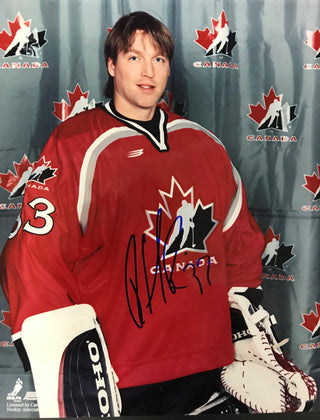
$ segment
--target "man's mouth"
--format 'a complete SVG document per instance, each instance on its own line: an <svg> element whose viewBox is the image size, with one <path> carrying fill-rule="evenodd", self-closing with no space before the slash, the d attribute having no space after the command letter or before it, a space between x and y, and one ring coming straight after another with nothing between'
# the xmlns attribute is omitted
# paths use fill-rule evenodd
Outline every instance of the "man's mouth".
<svg viewBox="0 0 320 420"><path fill-rule="evenodd" d="M140 84L138 85L140 88L147 89L153 89L154 87L155 86L147 85Z"/></svg>

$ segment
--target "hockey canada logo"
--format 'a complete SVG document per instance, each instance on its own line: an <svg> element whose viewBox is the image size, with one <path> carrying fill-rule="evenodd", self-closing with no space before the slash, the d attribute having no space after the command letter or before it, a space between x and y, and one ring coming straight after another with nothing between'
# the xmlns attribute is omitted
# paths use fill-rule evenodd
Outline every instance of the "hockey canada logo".
<svg viewBox="0 0 320 420"><path fill-rule="evenodd" d="M229 23L226 19L225 13L223 9L218 20L211 18L212 31L207 27L203 30L196 30L197 34L197 39L194 41L203 48L206 52L205 56L211 56L217 54L223 54L232 57L232 50L237 43L235 40L235 32L232 32L229 27Z"/></svg>
<svg viewBox="0 0 320 420"><path fill-rule="evenodd" d="M306 45L315 51L315 58L320 58L320 32L318 28L317 28L313 31L306 30L307 39L305 42Z"/></svg>
<svg viewBox="0 0 320 420"><path fill-rule="evenodd" d="M68 102L64 99L59 102L54 102L54 109L53 113L60 121L64 121L69 118L84 111L97 107L102 107L102 102L96 103L93 98L89 103L89 91L83 92L78 82L73 92L67 90Z"/></svg>
<svg viewBox="0 0 320 420"><path fill-rule="evenodd" d="M313 310L309 313L303 313L302 315L303 321L300 325L307 330L310 334L310 339L316 339L318 340L307 343L300 344L300 350L316 350L320 348L320 343L319 339L320 333L320 303L315 302L315 313Z"/></svg>
<svg viewBox="0 0 320 420"><path fill-rule="evenodd" d="M4 51L3 59L18 57L29 58L39 58L39 52L47 42L45 38L46 30L39 31L36 29L31 29L31 19L25 21L21 14L18 12L14 21L8 21L9 32L3 29L0 35L0 49ZM26 62L4 62L1 67L3 69L13 68L17 69L24 68L47 68L48 64L45 62L41 63L37 61L30 62L24 61Z"/></svg>
<svg viewBox="0 0 320 420"><path fill-rule="evenodd" d="M277 280L294 281L293 275L287 275L284 269L285 264L295 256L292 252L294 245L287 245L283 242L280 243L280 234L275 235L273 229L269 226L268 230L265 235L265 247L264 251L262 255L263 275L263 279Z"/></svg>
<svg viewBox="0 0 320 420"><path fill-rule="evenodd" d="M176 102L174 97L172 93L168 91L166 91L166 93L164 97L158 102L158 105L166 112L173 112L181 116L185 116L185 102Z"/></svg>
<svg viewBox="0 0 320 420"><path fill-rule="evenodd" d="M257 105L249 104L250 112L246 115L250 118L257 124L257 131L267 131L271 133L274 131L288 133L290 125L297 117L296 112L296 105L289 105L288 102L283 103L283 94L276 95L275 91L272 86L269 91L268 95L263 94L263 104L258 102ZM260 136L251 135L247 136L247 141L285 142L296 142L297 140L295 136L281 135L274 135L270 134L265 136L259 135Z"/></svg>
<svg viewBox="0 0 320 420"><path fill-rule="evenodd" d="M304 174L305 183L301 186L303 187L310 193L311 193L313 197L312 201L315 203L311 204L306 204L302 206L302 210L306 212L315 211L320 211L320 205L318 201L319 199L320 201L320 165L318 162L317 167L317 173L315 172L314 171L312 175L308 175Z"/></svg>
<svg viewBox="0 0 320 420"><path fill-rule="evenodd" d="M203 30L196 28L197 38L193 41L205 51L205 57L210 58L208 57L220 56L220 59L215 61L197 61L193 63L193 67L202 67L238 69L238 65L227 60L231 58L233 49L237 44L236 39L236 32L232 32L229 26L229 22L226 18L224 10L223 9L218 19L211 18L211 24L212 30L207 27ZM225 61L221 60L221 56L225 58Z"/></svg>
<svg viewBox="0 0 320 420"><path fill-rule="evenodd" d="M317 173L313 172L313 174L311 175L304 175L305 180L305 184L302 186L306 189L313 194L313 201L319 200L320 198L320 164L317 164Z"/></svg>
<svg viewBox="0 0 320 420"><path fill-rule="evenodd" d="M4 325L9 328L11 328L11 320L10 313L9 311L1 310L1 311L3 318L0 322Z"/></svg>
<svg viewBox="0 0 320 420"><path fill-rule="evenodd" d="M171 183L171 187L169 192L159 191L162 201L160 202L158 211L147 210L146 213L149 224L149 228L144 233L156 241L161 243L164 248L164 254L166 257L189 250L199 252L207 251L206 244L206 240L216 226L218 222L213 219L213 203L204 205L199 198L195 203L194 191L192 186L185 192L173 176ZM160 238L158 234L157 229L159 214L161 214L161 225L164 232L167 232L166 238Z"/></svg>
<svg viewBox="0 0 320 420"><path fill-rule="evenodd" d="M38 162L31 163L25 154L19 163L14 162L15 173L9 170L6 174L0 172L0 187L9 192L9 199L20 197L22 197L29 182L34 181L35 183L33 188L42 189L48 189L45 184L48 179L55 177L55 173L57 169L50 168L50 162L46 162L43 156Z"/></svg>
<svg viewBox="0 0 320 420"><path fill-rule="evenodd" d="M258 124L258 130L265 130L271 128L287 132L289 123L291 123L297 116L295 113L296 105L290 106L287 102L283 104L283 93L277 96L272 86L267 96L263 94L264 100L264 106L260 102L255 105L249 104L250 110L249 117Z"/></svg>
<svg viewBox="0 0 320 420"><path fill-rule="evenodd" d="M36 29L31 30L31 19L27 21L24 20L20 13L18 13L14 21L7 21L10 29L10 34L4 30L0 33L0 48L5 51L4 57L21 56L19 55L38 57L38 50L42 48L46 44L47 40L45 38L45 30L39 31Z"/></svg>
<svg viewBox="0 0 320 420"><path fill-rule="evenodd" d="M306 38L305 44L314 51L315 55L314 54L314 59L319 59L320 57L320 32L318 28L317 28L313 31L307 30L306 33L307 40ZM316 63L308 63L304 64L304 69L307 70L319 70L320 68L320 63L318 62Z"/></svg>

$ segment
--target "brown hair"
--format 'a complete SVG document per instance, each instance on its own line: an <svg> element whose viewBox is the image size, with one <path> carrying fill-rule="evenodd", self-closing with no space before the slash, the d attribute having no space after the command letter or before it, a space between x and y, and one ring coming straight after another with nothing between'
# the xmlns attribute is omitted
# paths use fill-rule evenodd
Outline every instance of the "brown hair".
<svg viewBox="0 0 320 420"><path fill-rule="evenodd" d="M169 59L171 61L174 49L174 42L171 33L165 25L157 19L145 12L141 11L137 11L121 17L116 23L106 38L104 49L104 56L107 67L109 58L115 63L116 63L119 52L127 52L132 44L134 34L138 29L150 34L155 43L158 44L163 54L165 54ZM104 95L112 99L114 91L113 79L109 73L109 78L104 90Z"/></svg>

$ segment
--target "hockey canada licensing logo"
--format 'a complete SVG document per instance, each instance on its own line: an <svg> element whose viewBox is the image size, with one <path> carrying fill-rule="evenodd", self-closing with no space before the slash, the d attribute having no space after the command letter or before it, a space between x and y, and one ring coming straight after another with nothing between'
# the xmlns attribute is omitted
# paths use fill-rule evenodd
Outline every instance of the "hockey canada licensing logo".
<svg viewBox="0 0 320 420"><path fill-rule="evenodd" d="M48 186L46 185L46 181L56 176L55 174L57 169L50 166L50 162L46 162L44 157L33 163L31 163L25 154L19 163L14 162L15 173L9 170L7 173L0 173L0 187L6 190L9 194L9 200L13 199L23 197L26 188L28 187L40 190L48 190ZM22 203L20 202L16 203L13 202L9 203L0 203L0 210L13 210L22 208ZM29 184L29 181L34 181L32 185Z"/></svg>
<svg viewBox="0 0 320 420"><path fill-rule="evenodd" d="M291 123L297 118L296 111L296 105L289 105L287 101L284 104L283 94L277 95L273 87L271 87L267 95L263 94L263 105L259 102L255 105L249 104L250 111L247 115L250 119L256 123L257 128L256 130L262 133L257 135L255 134L248 135L246 138L247 141L256 142L279 143L296 143L298 139L294 136L288 134L291 127ZM265 132L268 134L261 134Z"/></svg>
<svg viewBox="0 0 320 420"><path fill-rule="evenodd" d="M46 30L39 31L36 28L32 29L31 24L31 19L25 21L19 11L13 21L7 21L9 30L3 29L0 33L0 49L4 52L2 57L4 61L0 64L0 69L31 69L48 68L49 66L47 62L40 60L41 51L43 47L47 42L47 39L45 38Z"/></svg>
<svg viewBox="0 0 320 420"><path fill-rule="evenodd" d="M311 204L306 204L302 206L302 210L306 212L320 211L320 165L318 162L317 167L317 172L313 172L313 174L312 175L308 175L304 174L305 182L302 186L303 187L310 193L311 193L313 197L312 199L313 203Z"/></svg>
<svg viewBox="0 0 320 420"><path fill-rule="evenodd" d="M317 27L314 31L308 30L306 32L306 36L307 38L304 44L314 51L314 60L316 60L320 58L320 32L318 28ZM311 63L305 63L303 67L305 71L306 70L320 70L320 63L318 62L315 62Z"/></svg>
<svg viewBox="0 0 320 420"><path fill-rule="evenodd" d="M35 391L26 391L23 398L21 394L23 390L24 384L22 378L17 378L16 382L15 382L11 391L7 395L7 412L13 413L17 413L21 414L24 413L39 412L38 407L36 395Z"/></svg>
<svg viewBox="0 0 320 420"><path fill-rule="evenodd" d="M264 251L262 255L262 259L263 273L262 278L268 280L294 281L294 277L290 274L287 274L284 269L289 260L290 260L296 256L292 253L294 245L287 245L283 242L280 242L280 234L275 235L273 229L269 226L268 230L264 236L265 240L265 247Z"/></svg>
<svg viewBox="0 0 320 420"><path fill-rule="evenodd" d="M225 69L229 69L238 70L238 64L231 61L233 48L236 46L236 33L231 30L229 26L229 22L226 18L225 12L223 9L218 19L211 18L211 28L207 27L204 30L196 28L197 38L193 41L205 51L204 58L200 61L195 61L192 65L196 68Z"/></svg>

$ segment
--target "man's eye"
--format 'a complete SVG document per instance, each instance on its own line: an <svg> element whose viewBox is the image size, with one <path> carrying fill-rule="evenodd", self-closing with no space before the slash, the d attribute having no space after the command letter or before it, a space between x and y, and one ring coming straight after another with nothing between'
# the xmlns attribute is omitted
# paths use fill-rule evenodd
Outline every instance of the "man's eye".
<svg viewBox="0 0 320 420"><path fill-rule="evenodd" d="M138 57L136 56L132 56L128 58L130 59L128 60L133 61L137 61Z"/></svg>
<svg viewBox="0 0 320 420"><path fill-rule="evenodd" d="M161 63L165 61L164 58L160 57L156 57L155 61L156 59L156 62L161 62Z"/></svg>

